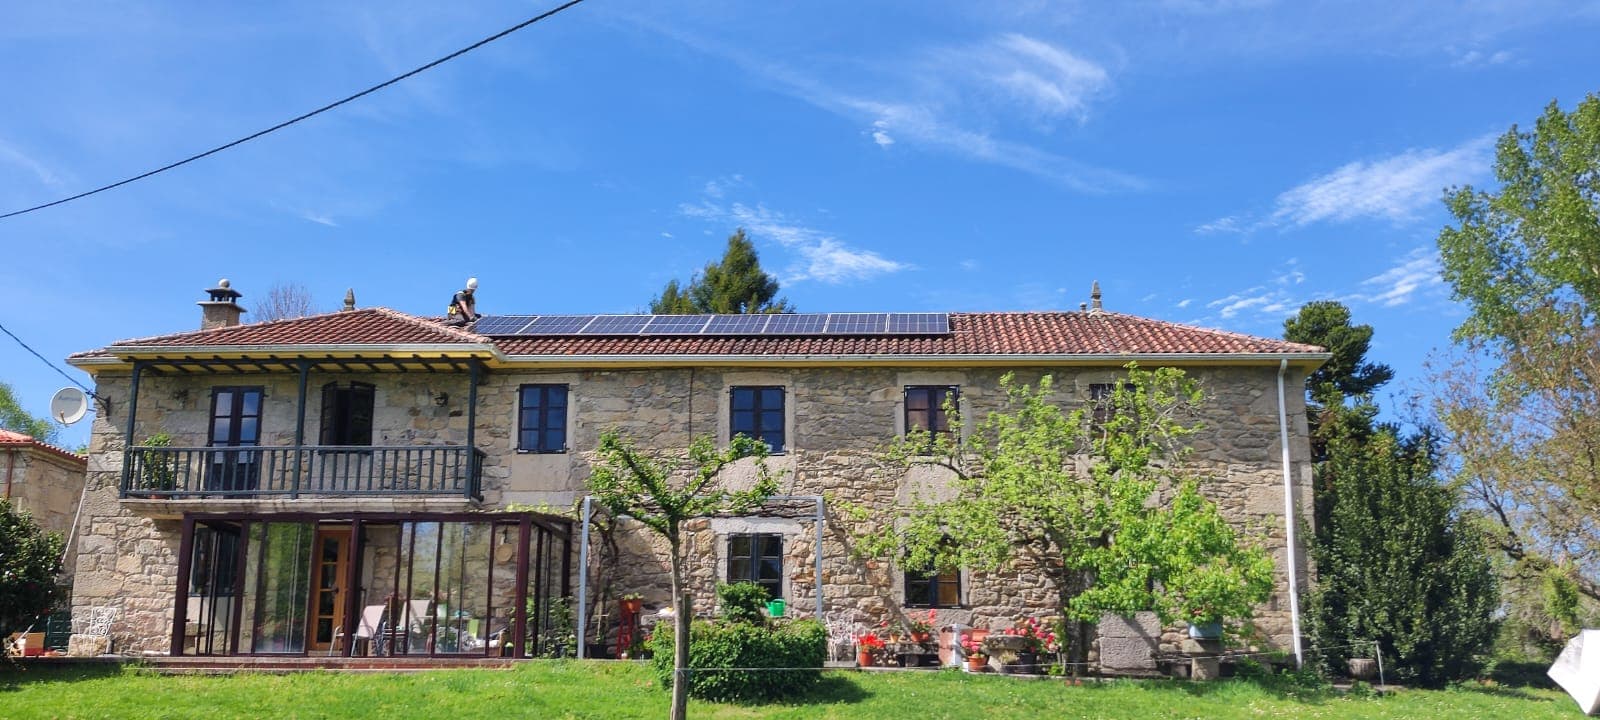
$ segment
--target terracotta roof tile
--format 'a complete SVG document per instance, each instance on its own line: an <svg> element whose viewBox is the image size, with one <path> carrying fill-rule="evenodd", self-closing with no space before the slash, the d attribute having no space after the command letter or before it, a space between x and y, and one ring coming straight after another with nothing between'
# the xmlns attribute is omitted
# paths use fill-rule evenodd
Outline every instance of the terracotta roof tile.
<svg viewBox="0 0 1600 720"><path fill-rule="evenodd" d="M86 458L70 451L36 439L26 434L0 429L0 448L35 448L70 460L77 463L86 465Z"/></svg>
<svg viewBox="0 0 1600 720"><path fill-rule="evenodd" d="M1321 352L1322 348L1111 312L1012 312L951 314L949 335L785 336L552 336L487 337L444 325L439 319L416 317L381 307L295 319L120 341L99 351L80 353L73 358L104 357L121 349L188 346L224 347L280 345L492 344L512 356L669 355L832 355L836 356L933 355L1019 355L1292 354Z"/></svg>

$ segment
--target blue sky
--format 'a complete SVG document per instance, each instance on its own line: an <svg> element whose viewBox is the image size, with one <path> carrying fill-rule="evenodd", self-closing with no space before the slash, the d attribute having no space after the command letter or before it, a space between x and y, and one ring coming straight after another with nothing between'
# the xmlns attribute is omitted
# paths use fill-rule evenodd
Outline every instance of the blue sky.
<svg viewBox="0 0 1600 720"><path fill-rule="evenodd" d="M1433 238L1448 219L1438 199L1447 185L1491 182L1492 140L1514 123L1528 124L1553 99L1568 108L1600 86L1600 8L1593 3L1519 2L1440 3L1219 1L920 3L590 2L384 92L234 150L132 186L0 223L0 321L52 360L119 339L196 328L202 289L227 276L251 304L273 283L301 283L329 310L353 287L359 303L435 315L468 275L480 277L479 309L486 312L635 312L672 277L687 279L742 225L801 311L1075 309L1099 279L1108 309L1269 336L1306 300L1340 298L1378 332L1373 357L1397 367L1397 389L1422 377L1422 363L1464 315L1438 280ZM552 6L555 2L284 2L274 3L12 3L0 8L0 212L44 202L163 164L280 121L425 62ZM0 337L0 375L38 415L63 379ZM82 424L64 434L69 446L87 439Z"/></svg>

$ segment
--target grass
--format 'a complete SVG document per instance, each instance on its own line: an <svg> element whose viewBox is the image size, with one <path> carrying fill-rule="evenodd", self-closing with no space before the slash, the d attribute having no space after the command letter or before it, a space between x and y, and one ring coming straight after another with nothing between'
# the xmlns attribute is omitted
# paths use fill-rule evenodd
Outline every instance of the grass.
<svg viewBox="0 0 1600 720"><path fill-rule="evenodd" d="M0 718L36 718L295 718L664 718L669 698L643 664L573 661L522 663L513 669L462 669L410 674L345 674L317 672L286 675L162 676L131 667L100 666L0 668ZM1299 718L1579 718L1576 704L1557 690L1466 687L1439 691L1407 690L1381 697L1341 695L1333 692L1238 680L1203 684L1163 681L1096 683L1073 688L1058 680L1021 680L950 672L868 673L841 671L826 674L822 686L802 703L759 707L692 702L689 716L696 718L1118 718L1253 718L1291 716Z"/></svg>

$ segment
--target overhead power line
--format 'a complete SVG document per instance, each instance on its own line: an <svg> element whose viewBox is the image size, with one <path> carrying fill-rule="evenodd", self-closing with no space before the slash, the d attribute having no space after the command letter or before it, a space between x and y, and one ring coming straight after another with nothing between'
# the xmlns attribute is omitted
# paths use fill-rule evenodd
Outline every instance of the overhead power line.
<svg viewBox="0 0 1600 720"><path fill-rule="evenodd" d="M0 331L11 338L19 345L74 385L82 389L90 395L94 395L93 391L81 382L69 375L23 341L8 329L0 324Z"/></svg>
<svg viewBox="0 0 1600 720"><path fill-rule="evenodd" d="M140 174L84 192L50 202L0 215L1 220L37 211L87 197L168 171L256 139L318 115L412 77L541 21L579 4L585 0L571 0L555 8L535 16L442 57L378 84L278 124L230 142Z"/></svg>

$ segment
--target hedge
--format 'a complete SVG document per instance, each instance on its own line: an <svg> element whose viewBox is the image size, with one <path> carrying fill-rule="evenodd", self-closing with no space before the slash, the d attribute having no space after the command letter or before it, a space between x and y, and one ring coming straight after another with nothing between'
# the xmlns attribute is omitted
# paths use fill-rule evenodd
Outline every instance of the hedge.
<svg viewBox="0 0 1600 720"><path fill-rule="evenodd" d="M713 701L760 703L793 697L814 687L820 681L820 671L826 658L827 632L816 620L798 620L773 627L725 621L698 621L692 624L688 679L690 696ZM673 629L671 623L659 623L651 639L654 668L664 687L671 687L673 669ZM744 668L817 668L813 670L749 670Z"/></svg>

